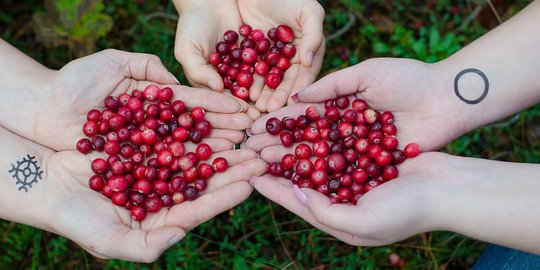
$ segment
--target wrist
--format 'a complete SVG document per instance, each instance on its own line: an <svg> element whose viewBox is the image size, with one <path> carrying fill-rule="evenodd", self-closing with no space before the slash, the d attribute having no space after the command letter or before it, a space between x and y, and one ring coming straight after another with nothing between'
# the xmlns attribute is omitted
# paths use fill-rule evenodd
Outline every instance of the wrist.
<svg viewBox="0 0 540 270"><path fill-rule="evenodd" d="M435 104L439 104L438 107L441 113L446 116L445 120L447 128L445 132L448 137L447 143L463 135L477 127L477 114L471 112L464 105L468 105L459 100L455 93L454 86L455 76L460 71L455 71L456 68L452 67L445 59L439 62L431 64L435 87L434 90L436 93L433 97L437 101L431 101Z"/></svg>

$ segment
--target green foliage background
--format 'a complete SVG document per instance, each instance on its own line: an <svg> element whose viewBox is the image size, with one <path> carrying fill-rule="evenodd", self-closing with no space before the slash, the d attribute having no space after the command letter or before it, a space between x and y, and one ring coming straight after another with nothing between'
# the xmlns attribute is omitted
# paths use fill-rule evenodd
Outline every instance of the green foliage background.
<svg viewBox="0 0 540 270"><path fill-rule="evenodd" d="M315 229L305 222L277 205L270 202L255 192L246 202L191 231L184 240L167 251L153 264L145 264L95 258L67 239L51 233L6 221L0 221L0 269L381 269L392 268L388 262L388 254L395 253L406 260L405 269L469 269L481 253L486 244L453 233L439 232L421 234L395 244L381 247L354 247L343 243ZM486 1L477 0L463 1L388 1L320 0L326 11L324 28L327 39L327 49L321 75L358 63L366 58L383 56L416 58L428 62L434 62L445 58L499 24L496 14L504 21L531 1L492 1L496 10L491 9ZM67 1L3 0L0 4L0 36L49 68L59 68L72 59L101 49L110 48L157 54L173 74L186 84L185 77L173 54L176 14L173 3L165 0L155 1L136 0ZM474 131L452 142L443 150L452 154L522 162L539 162L540 107L536 106L502 121Z"/></svg>

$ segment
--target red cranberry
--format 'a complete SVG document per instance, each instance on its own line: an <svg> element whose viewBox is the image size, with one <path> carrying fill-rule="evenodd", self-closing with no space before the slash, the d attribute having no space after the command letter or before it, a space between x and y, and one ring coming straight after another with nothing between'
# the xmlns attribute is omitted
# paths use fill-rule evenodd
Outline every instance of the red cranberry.
<svg viewBox="0 0 540 270"><path fill-rule="evenodd" d="M231 30L229 30L225 32L223 36L223 39L226 43L231 44L236 43L238 39L238 35L235 31Z"/></svg>
<svg viewBox="0 0 540 270"><path fill-rule="evenodd" d="M199 193L197 189L196 188L192 186L188 186L184 192L185 198L186 200L191 201L197 199L199 197Z"/></svg>
<svg viewBox="0 0 540 270"><path fill-rule="evenodd" d="M328 162L328 167L330 171L335 173L340 172L344 170L346 166L346 161L342 154L337 153L333 153L331 154L330 154L327 160Z"/></svg>
<svg viewBox="0 0 540 270"><path fill-rule="evenodd" d="M363 113L365 110L369 108L369 107L366 101L361 99L354 99L352 103L352 109L357 112L359 113Z"/></svg>
<svg viewBox="0 0 540 270"><path fill-rule="evenodd" d="M251 26L247 25L248 24L244 24L240 26L239 30L239 34L244 37L248 37L251 34L252 30Z"/></svg>
<svg viewBox="0 0 540 270"><path fill-rule="evenodd" d="M108 165L106 161L104 159L100 158L97 158L93 160L91 164L91 168L94 173L99 175L103 174L107 171Z"/></svg>
<svg viewBox="0 0 540 270"><path fill-rule="evenodd" d="M313 184L317 186L327 184L328 180L328 176L326 172L327 171L319 170L314 170L311 175L311 180L313 183Z"/></svg>
<svg viewBox="0 0 540 270"><path fill-rule="evenodd" d="M276 162L269 164L267 171L272 175L277 177L281 177L283 175L284 169L281 163Z"/></svg>
<svg viewBox="0 0 540 270"><path fill-rule="evenodd" d="M278 118L272 117L273 118L269 118L266 123L266 130L272 135L276 135L280 133L282 129L282 125L281 120L280 122Z"/></svg>
<svg viewBox="0 0 540 270"><path fill-rule="evenodd" d="M93 175L89 180L89 186L92 190L99 191L101 190L104 184L104 181L102 176L97 175Z"/></svg>
<svg viewBox="0 0 540 270"><path fill-rule="evenodd" d="M92 149L92 144L90 140L86 138L83 138L78 141L76 145L76 148L80 153L85 154L89 153Z"/></svg>
<svg viewBox="0 0 540 270"><path fill-rule="evenodd" d="M264 76L268 73L269 69L269 65L265 62L263 61L258 61L255 65L255 73L257 73L259 75Z"/></svg>
<svg viewBox="0 0 540 270"><path fill-rule="evenodd" d="M418 144L414 143L410 143L406 145L403 151L406 157L409 158L413 158L419 155L421 151L420 147Z"/></svg>
<svg viewBox="0 0 540 270"><path fill-rule="evenodd" d="M296 53L296 49L294 45L291 43L286 43L281 49L281 51L282 55L288 58L293 58Z"/></svg>
<svg viewBox="0 0 540 270"><path fill-rule="evenodd" d="M237 81L239 86L249 88L253 83L253 76L251 73L247 72L240 72L237 77Z"/></svg>
<svg viewBox="0 0 540 270"><path fill-rule="evenodd" d="M320 141L316 141L313 145L313 155L317 157L323 157L327 156L330 152L330 147L327 142L323 140L318 140Z"/></svg>
<svg viewBox="0 0 540 270"><path fill-rule="evenodd" d="M297 145L294 152L296 157L299 159L309 159L312 155L312 151L310 147L306 144L304 143L300 143L302 144Z"/></svg>
<svg viewBox="0 0 540 270"><path fill-rule="evenodd" d="M287 154L283 156L281 162L282 166L286 169L289 170L293 169L297 159L293 154Z"/></svg>
<svg viewBox="0 0 540 270"><path fill-rule="evenodd" d="M86 136L91 137L95 136L98 132L98 126L96 122L92 121L87 121L83 126L83 132Z"/></svg>
<svg viewBox="0 0 540 270"><path fill-rule="evenodd" d="M222 157L217 157L213 162L213 169L217 172L221 172L225 171L228 167L228 163L226 159Z"/></svg>
<svg viewBox="0 0 540 270"><path fill-rule="evenodd" d="M398 168L393 165L389 165L383 168L383 170L382 175L384 180L391 180L397 178L398 174Z"/></svg>
<svg viewBox="0 0 540 270"><path fill-rule="evenodd" d="M306 159L299 159L296 164L295 169L298 175L302 177L311 177L311 175L314 169L314 165L313 164L310 160Z"/></svg>
<svg viewBox="0 0 540 270"><path fill-rule="evenodd" d="M293 140L293 136L291 132L287 131L284 131L280 133L280 140L283 146L288 147L292 146L294 142Z"/></svg>
<svg viewBox="0 0 540 270"><path fill-rule="evenodd" d="M289 26L285 25L280 25L275 29L277 29L276 34L277 38L279 41L287 43L292 41L294 38L294 33L292 29Z"/></svg>
<svg viewBox="0 0 540 270"><path fill-rule="evenodd" d="M131 208L131 216L134 220L139 221L141 221L145 219L146 215L146 211L143 207L139 205L136 205Z"/></svg>
<svg viewBox="0 0 540 270"><path fill-rule="evenodd" d="M279 85L281 83L281 79L280 76L274 73L270 73L266 75L265 79L265 83L268 87L272 89L276 89Z"/></svg>

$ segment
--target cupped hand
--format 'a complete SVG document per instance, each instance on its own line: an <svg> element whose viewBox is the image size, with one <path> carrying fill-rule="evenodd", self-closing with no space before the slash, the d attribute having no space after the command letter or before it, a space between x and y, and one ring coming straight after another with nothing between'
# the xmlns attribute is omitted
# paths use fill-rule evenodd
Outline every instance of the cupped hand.
<svg viewBox="0 0 540 270"><path fill-rule="evenodd" d="M209 1L174 1L180 17L177 26L175 46L175 55L177 59L181 64L188 80L193 86L202 87L206 87L218 91L224 91L223 81L215 69L210 65L208 61L210 53L214 51L217 43L223 39L223 33L228 30L233 30L237 31L242 22L240 16L235 0L227 0Z"/></svg>
<svg viewBox="0 0 540 270"><path fill-rule="evenodd" d="M264 174L266 163L257 158L256 152L248 150L218 151L210 158L210 162L217 157L223 157L228 160L230 166L227 171L214 175L209 179L207 188L198 199L177 204L168 209L164 208L157 213L149 214L141 223L130 218L130 211L115 205L106 197L88 187L88 179L93 174L90 169L90 155L86 156L74 151L64 151L53 154L46 163L47 176L46 187L47 194L43 200L51 212L47 214L50 218L47 226L49 230L69 238L94 255L101 258L113 258L132 261L152 262L158 258L162 252L183 238L188 231L218 214L235 206L247 198L253 189L247 181L251 176Z"/></svg>
<svg viewBox="0 0 540 270"><path fill-rule="evenodd" d="M324 112L323 102L328 99L332 99L338 96L347 96L366 100L371 108L381 111L391 111L394 115L394 123L398 130L396 135L400 143L400 148L411 142L417 142L425 152L440 149L452 140L462 135L466 129L463 123L464 116L455 106L454 98L446 85L448 81L438 69L436 65L408 59L384 58L375 58L328 75L294 95L293 97L298 103L267 115L256 121L249 131L253 135L246 145L258 151L268 146L279 144L279 138L271 138L265 129L266 120L271 117L296 116L300 114L305 114L305 108L311 105L316 105Z"/></svg>
<svg viewBox="0 0 540 270"><path fill-rule="evenodd" d="M264 86L264 78L258 75L255 76L254 83L250 90L250 99L256 102L255 106L260 112L274 111L291 102L290 98L291 92L295 91L312 83L316 79L321 67L325 49L323 30L324 10L318 2L313 0L280 0L276 1L256 0L238 0L238 7L243 22L250 25L255 29L261 29L265 33L271 28L282 24L290 26L294 30L295 38L292 43L297 47L297 53L291 60L291 67L284 73L284 77L280 85L274 90Z"/></svg>
<svg viewBox="0 0 540 270"><path fill-rule="evenodd" d="M244 138L243 130L252 125L252 119L244 112L248 109L231 96L215 92L210 90L198 89L179 85L162 64L158 57L147 54L131 53L109 49L71 62L55 73L45 99L41 103L34 130L34 141L57 150L64 150L75 149L75 145L78 139L83 137L82 127L86 121L86 113L93 108L104 108L103 101L109 95L117 96L135 89L143 90L148 84L157 84L162 87L167 86L172 88L174 93L173 99L182 99L189 108L199 106L205 109L207 118L214 127L210 137L218 140L229 141L228 145L241 142Z"/></svg>
<svg viewBox="0 0 540 270"><path fill-rule="evenodd" d="M441 228L438 212L439 205L437 192L441 190L435 186L445 179L441 173L446 165L452 158L448 155L440 153L430 152L408 160L399 166L399 177L376 187L361 197L356 205L348 204L332 204L326 196L312 189L295 187L290 180L274 177L267 174L250 180L256 190L269 199L279 204L302 218L317 228L328 233L341 240L353 245L378 246L392 243L422 232L435 230ZM281 160L281 155L268 155L265 159L268 163Z"/></svg>

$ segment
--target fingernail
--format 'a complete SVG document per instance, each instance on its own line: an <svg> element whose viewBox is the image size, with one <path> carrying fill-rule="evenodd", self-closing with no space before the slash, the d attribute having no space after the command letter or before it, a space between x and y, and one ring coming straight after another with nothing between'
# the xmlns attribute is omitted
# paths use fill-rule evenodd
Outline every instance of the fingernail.
<svg viewBox="0 0 540 270"><path fill-rule="evenodd" d="M177 243L183 238L184 234L180 233L178 233L174 235L168 242L169 247L172 246Z"/></svg>
<svg viewBox="0 0 540 270"><path fill-rule="evenodd" d="M254 186L254 179L257 177L253 176L249 179L250 186L251 185L253 188Z"/></svg>
<svg viewBox="0 0 540 270"><path fill-rule="evenodd" d="M215 81L211 79L211 80L208 81L208 86L212 89L217 91L218 90L217 87L217 83Z"/></svg>
<svg viewBox="0 0 540 270"><path fill-rule="evenodd" d="M311 67L314 55L315 54L311 51L310 51L306 53L306 63L305 63L307 67Z"/></svg>
<svg viewBox="0 0 540 270"><path fill-rule="evenodd" d="M293 188L293 193L294 195L297 199L299 201L304 205L306 206L307 204L307 197L300 189L297 185L294 185Z"/></svg>
<svg viewBox="0 0 540 270"><path fill-rule="evenodd" d="M180 85L180 83L178 79L170 72L169 73L170 75L176 83Z"/></svg>
<svg viewBox="0 0 540 270"><path fill-rule="evenodd" d="M306 87L302 87L304 88L301 88L295 92L291 95L291 100L295 103L301 102L300 101L298 95L299 93L303 91Z"/></svg>
<svg viewBox="0 0 540 270"><path fill-rule="evenodd" d="M245 111L243 104L240 102L238 102L240 106L240 108L238 112L236 113L241 113Z"/></svg>
<svg viewBox="0 0 540 270"><path fill-rule="evenodd" d="M252 136L254 135L251 130L251 128L247 128L246 130L246 134L251 137Z"/></svg>

